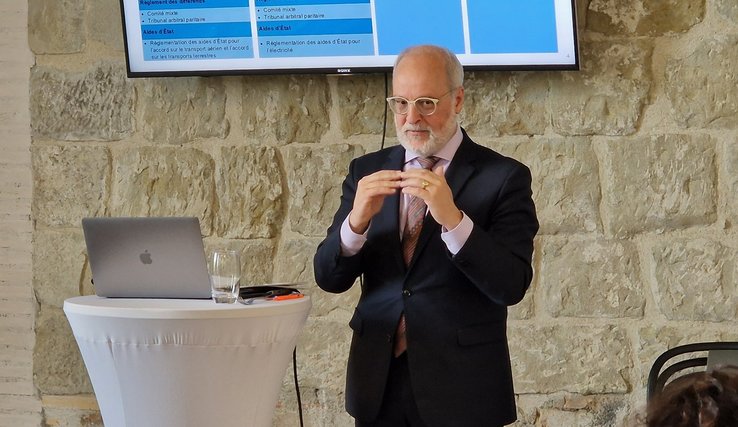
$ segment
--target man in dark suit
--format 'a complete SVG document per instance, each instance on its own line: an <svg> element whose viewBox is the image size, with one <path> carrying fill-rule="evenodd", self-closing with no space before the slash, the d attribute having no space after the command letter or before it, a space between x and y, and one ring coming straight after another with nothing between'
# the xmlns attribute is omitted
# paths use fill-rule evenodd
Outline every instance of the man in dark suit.
<svg viewBox="0 0 738 427"><path fill-rule="evenodd" d="M347 290L363 275L361 296L349 325L353 334L347 371L346 406L358 426L503 426L517 419L506 333L507 307L521 301L532 279L531 257L538 224L531 195L531 177L527 166L474 143L459 126L457 118L464 101L463 70L455 54L435 46L416 46L405 51L396 60L393 75L393 95L387 100L394 114L398 138L401 144L353 160L343 185L341 203L324 241L319 245L314 260L316 283L327 292L339 293Z"/></svg>

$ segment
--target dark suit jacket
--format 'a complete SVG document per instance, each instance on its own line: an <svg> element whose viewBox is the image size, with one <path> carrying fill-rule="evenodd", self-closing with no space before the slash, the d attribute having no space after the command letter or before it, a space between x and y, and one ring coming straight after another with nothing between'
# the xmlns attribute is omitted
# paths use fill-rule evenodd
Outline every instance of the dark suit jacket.
<svg viewBox="0 0 738 427"><path fill-rule="evenodd" d="M395 146L354 159L343 185L341 203L324 241L319 245L314 260L316 283L327 292L340 293L349 289L363 273L362 293L350 323L353 333L347 371L346 406L348 413L360 420L370 422L378 415L392 353L394 335L400 314L404 311L407 325L407 354L412 386L420 415L429 426L486 426L508 424L516 419L512 378L506 334L507 306L520 302L531 281L533 241L538 225L531 195L531 176L527 166L475 143L464 133L463 140L445 175L457 205L474 223L474 228L462 249L453 257L440 237L441 226L427 214L413 259L407 269L402 259L399 226L399 194L386 198L381 210L371 221L365 245L359 253L350 257L340 257L340 226L352 208L358 181L364 176L383 169L401 170L404 162L404 147Z"/></svg>

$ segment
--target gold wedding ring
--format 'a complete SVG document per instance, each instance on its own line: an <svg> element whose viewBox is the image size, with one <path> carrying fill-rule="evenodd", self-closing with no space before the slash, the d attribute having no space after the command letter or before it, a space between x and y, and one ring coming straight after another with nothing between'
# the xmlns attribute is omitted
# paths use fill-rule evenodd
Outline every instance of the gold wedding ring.
<svg viewBox="0 0 738 427"><path fill-rule="evenodd" d="M422 189L424 189L424 190L429 186L429 182L424 180L421 185L422 185Z"/></svg>

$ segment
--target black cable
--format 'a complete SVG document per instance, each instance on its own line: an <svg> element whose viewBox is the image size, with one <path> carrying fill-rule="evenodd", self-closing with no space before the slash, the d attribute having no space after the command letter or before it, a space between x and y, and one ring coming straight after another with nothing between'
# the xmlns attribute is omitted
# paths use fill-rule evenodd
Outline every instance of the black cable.
<svg viewBox="0 0 738 427"><path fill-rule="evenodd" d="M380 150L384 148L386 132L387 121L388 113L388 104L385 100L384 106L383 122L382 131L382 135L380 147ZM385 95L385 99L389 96L388 73L385 72L384 75ZM359 276L360 286L363 292L363 274Z"/></svg>
<svg viewBox="0 0 738 427"><path fill-rule="evenodd" d="M301 397L297 373L297 371L296 346L293 350L293 373L297 398L300 427L303 427L303 415Z"/></svg>
<svg viewBox="0 0 738 427"><path fill-rule="evenodd" d="M386 101L384 104L384 111L382 131L382 135L380 149L384 149L386 131L388 112L388 104ZM389 96L388 91L388 73L384 73L385 95L385 100Z"/></svg>
<svg viewBox="0 0 738 427"><path fill-rule="evenodd" d="M298 379L297 370L296 347L293 350L293 374L297 399L300 427L303 427L303 414L301 396ZM380 149L384 149L388 111L388 105L385 101L384 106L384 114L383 121L381 145ZM385 100L388 96L388 73L384 73L385 91ZM359 278L361 287L363 287L363 274Z"/></svg>

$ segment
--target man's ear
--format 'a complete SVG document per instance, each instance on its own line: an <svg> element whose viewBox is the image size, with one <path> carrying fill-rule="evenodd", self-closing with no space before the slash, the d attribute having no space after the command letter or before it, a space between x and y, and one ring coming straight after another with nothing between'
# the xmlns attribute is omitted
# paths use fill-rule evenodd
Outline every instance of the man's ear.
<svg viewBox="0 0 738 427"><path fill-rule="evenodd" d="M456 94L454 100L454 108L457 115L461 112L463 106L464 96L464 89L465 88L461 87L456 90Z"/></svg>

